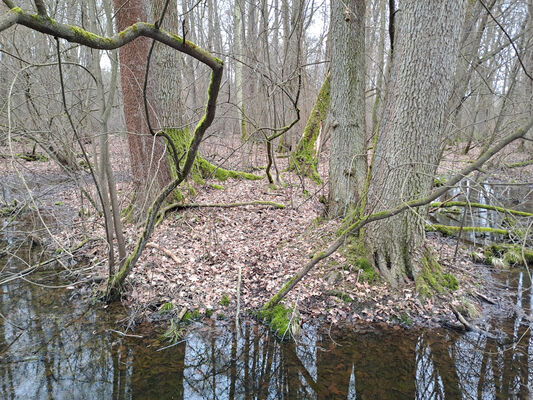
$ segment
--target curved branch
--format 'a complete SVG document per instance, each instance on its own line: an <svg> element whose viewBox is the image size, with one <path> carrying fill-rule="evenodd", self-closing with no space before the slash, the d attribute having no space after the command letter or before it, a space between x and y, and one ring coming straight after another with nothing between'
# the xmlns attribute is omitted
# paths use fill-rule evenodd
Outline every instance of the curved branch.
<svg viewBox="0 0 533 400"><path fill-rule="evenodd" d="M51 18L35 14L28 14L18 7L14 7L0 18L0 31L4 30L15 24L19 24L40 32L46 34L65 39L70 42L77 43L91 48L105 50L113 50L121 47L141 36L150 38L165 44L177 50L189 55L208 66L213 70L222 69L223 65L222 61L205 50L193 43L167 31L161 29L157 29L153 24L142 22L138 22L128 27L122 31L111 37L106 37L95 34L73 25L65 24L60 23Z"/></svg>

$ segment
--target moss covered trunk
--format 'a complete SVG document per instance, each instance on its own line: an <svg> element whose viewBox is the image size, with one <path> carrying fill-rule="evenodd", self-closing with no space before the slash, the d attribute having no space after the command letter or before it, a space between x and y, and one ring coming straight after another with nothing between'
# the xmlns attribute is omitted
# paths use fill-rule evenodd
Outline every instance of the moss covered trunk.
<svg viewBox="0 0 533 400"><path fill-rule="evenodd" d="M327 116L330 105L330 75L328 71L325 78L305 127L304 131L290 160L290 170L294 171L303 176L309 177L316 182L320 182L320 178L317 171L317 167L322 137L325 129L324 123Z"/></svg>

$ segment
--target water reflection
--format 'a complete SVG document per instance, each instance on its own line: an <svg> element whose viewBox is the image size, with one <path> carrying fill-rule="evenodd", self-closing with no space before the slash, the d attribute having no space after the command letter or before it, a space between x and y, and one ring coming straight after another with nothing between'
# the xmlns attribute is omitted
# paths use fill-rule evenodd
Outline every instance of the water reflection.
<svg viewBox="0 0 533 400"><path fill-rule="evenodd" d="M533 295L528 274L521 272L502 272L500 279L512 289L509 296L516 309L511 315L501 315L484 322L484 328L493 332L500 330L507 334L501 341L475 333L458 335L449 331L408 332L389 329L364 333L306 328L299 342L279 343L262 326L243 324L239 333L220 323L198 324L179 345L160 351L166 344L154 337L143 339L121 337L108 330L116 328L116 321L124 316L121 310L103 311L94 310L71 298L72 292L12 281L0 287L0 311L8 320L0 319L0 398L7 399L338 399L457 399L528 398L533 380L533 337L531 333L531 300ZM42 285L57 281L56 271L31 277ZM17 267L15 258L9 261L3 258L2 275Z"/></svg>

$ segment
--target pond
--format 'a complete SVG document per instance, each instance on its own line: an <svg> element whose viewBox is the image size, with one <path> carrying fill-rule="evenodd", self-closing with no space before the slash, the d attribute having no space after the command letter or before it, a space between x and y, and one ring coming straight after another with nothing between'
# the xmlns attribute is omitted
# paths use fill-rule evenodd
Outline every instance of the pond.
<svg viewBox="0 0 533 400"><path fill-rule="evenodd" d="M119 304L104 310L102 305L91 306L80 300L72 288L57 286L67 285L77 266L54 267L46 271L9 281L10 276L26 267L25 260L37 261L38 248L21 247L14 258L5 256L0 260L2 281L0 291L0 399L334 399L463 399L528 398L533 382L533 345L531 305L533 291L527 271L503 271L496 276L502 292L516 307L514 314L494 316L478 323L487 331L498 333L496 340L479 333L460 334L449 330L412 330L363 327L357 331L326 326L305 326L297 342L279 342L262 326L249 322L242 325L238 334L230 322L207 321L194 323L181 341L173 346L148 326L140 326L132 333L142 337L124 337L120 333L128 322L128 313Z"/></svg>

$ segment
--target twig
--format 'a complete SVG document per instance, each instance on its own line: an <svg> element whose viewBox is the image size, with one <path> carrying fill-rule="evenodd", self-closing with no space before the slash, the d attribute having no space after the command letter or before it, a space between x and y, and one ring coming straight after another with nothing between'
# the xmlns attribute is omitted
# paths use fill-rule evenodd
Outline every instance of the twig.
<svg viewBox="0 0 533 400"><path fill-rule="evenodd" d="M476 296L483 300L484 301L490 304L495 305L496 303L495 301L490 299L484 295L476 291L474 292L476 295Z"/></svg>
<svg viewBox="0 0 533 400"><path fill-rule="evenodd" d="M172 259L172 260L178 264L181 264L182 262L178 257L169 250L153 242L150 242L146 244L146 247L149 247L154 248L161 251L167 256Z"/></svg>
<svg viewBox="0 0 533 400"><path fill-rule="evenodd" d="M106 331L115 333L123 337L142 338L140 339L144 338L144 337L140 335L128 334L112 329L106 329Z"/></svg>
<svg viewBox="0 0 533 400"><path fill-rule="evenodd" d="M452 311L458 320L464 327L466 331L479 331L479 329L468 322L458 310L452 305L450 305L450 307Z"/></svg>

